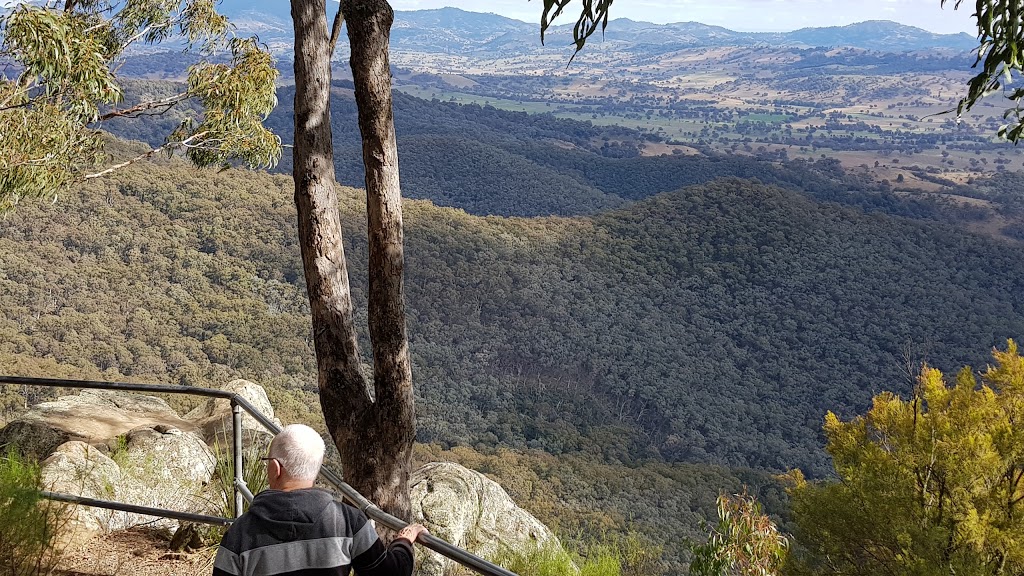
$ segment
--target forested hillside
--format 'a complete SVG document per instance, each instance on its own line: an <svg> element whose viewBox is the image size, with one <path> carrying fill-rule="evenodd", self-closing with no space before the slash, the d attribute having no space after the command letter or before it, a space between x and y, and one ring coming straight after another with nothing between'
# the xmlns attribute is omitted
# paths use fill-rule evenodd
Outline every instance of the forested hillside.
<svg viewBox="0 0 1024 576"><path fill-rule="evenodd" d="M683 560L682 538L696 536L697 520L713 514L717 491L751 486L774 512L782 512L780 488L764 471L798 467L815 476L830 472L819 434L826 409L851 417L880 389L910 390L906 361L926 359L941 368L984 364L986 348L1024 334L1024 265L1010 246L957 230L815 201L802 194L745 180L725 179L654 196L589 217L486 218L420 201L406 201L408 298L420 441L429 445L422 457L455 459L495 474L524 505L561 530L589 535L632 527L665 547L670 572ZM308 313L296 241L290 178L241 170L197 171L173 159L135 166L105 181L90 183L52 205L24 204L0 227L0 373L211 385L242 376L265 385L283 420L320 421ZM341 206L357 304L366 298L363 192L345 188ZM7 415L48 392L8 387L2 399Z"/></svg>
<svg viewBox="0 0 1024 576"><path fill-rule="evenodd" d="M764 158L719 154L643 156L640 151L656 137L631 129L501 110L486 106L430 101L395 92L395 118L400 150L403 193L408 198L427 199L439 205L460 208L472 214L509 216L588 215L661 193L730 176L749 178L799 191L815 198L908 217L954 221L964 217L962 208L930 198L895 194L887 187L878 185L868 174L844 171L835 159L785 161L774 155ZM335 162L339 180L346 185L361 186L364 177L354 98L347 82L338 81L332 97L332 126L335 137ZM157 145L192 110L175 109L163 115L137 120L113 120L106 126L118 136ZM279 104L266 123L288 143L292 129L293 87L279 89ZM134 104L140 96L165 97L175 92L173 83L154 81L132 81L127 104ZM285 154L275 172L291 173L291 154Z"/></svg>
<svg viewBox="0 0 1024 576"><path fill-rule="evenodd" d="M668 193L590 218L486 219L412 200L407 215L409 322L418 393L422 442L540 448L552 453L585 452L624 462L647 458L826 471L818 430L826 408L846 415L863 407L874 390L907 380L901 372L903 350L910 349L942 367L981 362L984 349L1024 332L1024 265L1007 246L950 229L814 202L801 195L735 178ZM4 309L1 360L5 372L119 376L199 385L241 374L287 391L295 412L312 405L313 362L288 178L241 171L199 172L174 163L136 167L104 183L92 184L54 206L21 206L0 233ZM365 296L365 244L359 191L348 189L342 205L357 301Z"/></svg>

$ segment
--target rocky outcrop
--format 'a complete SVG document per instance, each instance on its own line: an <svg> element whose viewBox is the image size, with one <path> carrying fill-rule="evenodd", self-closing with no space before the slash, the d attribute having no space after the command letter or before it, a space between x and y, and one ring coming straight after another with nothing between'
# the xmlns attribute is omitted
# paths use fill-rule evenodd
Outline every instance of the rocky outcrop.
<svg viewBox="0 0 1024 576"><path fill-rule="evenodd" d="M164 400L150 396L114 391L87 391L40 404L0 430L0 445L12 445L28 457L41 461L41 479L45 490L145 506L199 513L220 513L210 509L221 498L207 489L216 468L216 459L202 432L202 426L218 415L214 410L196 421L181 418ZM173 530L177 522L132 514L80 506L76 507L70 528L81 534L103 533L143 524ZM249 391L249 396L267 398L261 389L257 392ZM228 406L228 431L230 427L230 410Z"/></svg>
<svg viewBox="0 0 1024 576"><path fill-rule="evenodd" d="M41 464L41 482L43 489L60 493L77 495L90 498L110 500L115 498L115 487L121 483L120 469L114 461L95 447L80 441L71 441L61 445L47 458ZM72 514L70 529L82 537L107 531L110 525L111 511L81 506L76 506Z"/></svg>
<svg viewBox="0 0 1024 576"><path fill-rule="evenodd" d="M425 465L413 473L410 478L413 519L422 523L435 535L484 558L491 557L503 549L522 551L538 547L549 541L557 541L556 536L543 524L529 513L517 506L500 485L483 475L454 463L438 462ZM446 574L451 562L442 556L427 552L417 573L421 576L440 576Z"/></svg>
<svg viewBox="0 0 1024 576"><path fill-rule="evenodd" d="M42 487L50 491L143 506L199 513L211 513L210 498L202 493L214 473L215 459L210 449L197 433L159 426L155 428L140 427L116 439L112 449L103 450L81 441L71 441L61 445L40 465ZM178 526L176 521L105 509L81 506L75 508L71 529L84 534L105 533L143 524L172 531Z"/></svg>
<svg viewBox="0 0 1024 576"><path fill-rule="evenodd" d="M183 419L164 401L156 397L105 390L85 390L79 394L61 397L56 400L39 404L0 430L0 447L13 444L26 456L39 460L44 459L60 445L70 441L80 441L95 446L105 445L109 440L140 427L166 426L185 431L195 431L195 425Z"/></svg>
<svg viewBox="0 0 1024 576"><path fill-rule="evenodd" d="M118 392L90 391L41 404L0 430L0 444L14 444L24 453L41 457L41 478L45 490L165 509L220 515L221 492L210 483L217 465L211 444L229 445L225 434L231 430L231 408L227 400L209 400L181 418L159 398ZM486 558L506 549L525 551L556 539L551 531L530 514L518 507L498 484L483 475L452 463L431 463L414 472L410 480L414 520L423 522L435 535ZM142 524L174 530L177 522L96 508L75 507L71 526L79 536L109 532ZM261 386L238 379L225 388L242 395L259 410L273 419L273 408ZM417 574L424 576L442 576L452 562L427 551ZM270 437L254 419L245 417L242 426L248 442L268 442Z"/></svg>
<svg viewBox="0 0 1024 576"><path fill-rule="evenodd" d="M219 444L230 447L232 424L232 412L229 399L212 398L187 413L184 418L202 431L203 436L210 445ZM239 395L251 404L260 412L270 418L275 424L280 425L274 414L274 410L264 389L257 384L246 380L239 379L230 382L222 389ZM262 425L246 412L243 411L242 426L244 442L248 445L251 443L268 444L271 436Z"/></svg>
<svg viewBox="0 0 1024 576"><path fill-rule="evenodd" d="M153 428L141 427L131 431L125 436L123 462L121 466L123 473L147 479L151 482L174 482L207 483L215 470L216 460L213 453L199 434L164 426L158 426Z"/></svg>
<svg viewBox="0 0 1024 576"><path fill-rule="evenodd" d="M113 455L120 465L121 483L115 487L115 500L143 506L207 514L218 514L204 489L213 476L216 466L216 457L198 433L159 426L155 428L139 428L127 433L122 456ZM129 514L114 518L115 523L108 527L108 531L136 525L152 519ZM177 521L159 520L154 525L172 530L177 529Z"/></svg>

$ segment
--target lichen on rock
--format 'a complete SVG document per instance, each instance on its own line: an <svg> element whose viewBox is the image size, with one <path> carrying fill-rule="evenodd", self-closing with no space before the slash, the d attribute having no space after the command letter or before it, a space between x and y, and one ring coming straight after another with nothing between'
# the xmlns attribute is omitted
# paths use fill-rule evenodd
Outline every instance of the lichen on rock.
<svg viewBox="0 0 1024 576"><path fill-rule="evenodd" d="M425 525L432 534L484 558L493 557L505 550L524 552L538 548L550 542L558 543L557 537L542 523L531 514L517 505L499 484L482 474L450 462L435 462L424 465L410 476L410 485L413 519ZM452 564L450 560L428 551L423 557L417 574L421 576L443 576Z"/></svg>

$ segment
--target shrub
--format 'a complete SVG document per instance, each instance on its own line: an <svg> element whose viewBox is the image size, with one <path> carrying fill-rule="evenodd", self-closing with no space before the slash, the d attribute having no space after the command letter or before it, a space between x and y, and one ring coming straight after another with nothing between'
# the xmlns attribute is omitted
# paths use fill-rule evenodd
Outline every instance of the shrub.
<svg viewBox="0 0 1024 576"><path fill-rule="evenodd" d="M70 517L70 508L66 505L41 498L39 487L40 478L38 465L23 459L11 448L0 460L0 560L0 576L32 576L50 574L60 558L65 547L60 536Z"/></svg>
<svg viewBox="0 0 1024 576"><path fill-rule="evenodd" d="M220 443L214 443L213 450L217 461L213 479L214 495L217 512L226 517L233 517L234 507L234 491L233 487L234 469L233 451L231 446L226 446ZM266 454L266 445L255 436L250 437L248 442L243 442L243 465L242 478L251 492L255 495L268 487L265 464L259 459ZM248 503L245 501L243 508L248 510ZM230 439L230 433L223 436Z"/></svg>
<svg viewBox="0 0 1024 576"><path fill-rule="evenodd" d="M789 539L778 530L774 522L765 515L756 499L745 493L730 496L721 495L717 502L719 520L715 526L703 526L709 532L708 541L704 544L691 544L692 559L690 566L690 576L774 576L779 573L789 549Z"/></svg>
<svg viewBox="0 0 1024 576"><path fill-rule="evenodd" d="M621 576L621 564L617 550L610 546L594 546L588 549L586 556L575 558L561 546L555 542L549 542L540 547L526 552L506 550L498 555L494 561L498 564L520 575L543 576Z"/></svg>

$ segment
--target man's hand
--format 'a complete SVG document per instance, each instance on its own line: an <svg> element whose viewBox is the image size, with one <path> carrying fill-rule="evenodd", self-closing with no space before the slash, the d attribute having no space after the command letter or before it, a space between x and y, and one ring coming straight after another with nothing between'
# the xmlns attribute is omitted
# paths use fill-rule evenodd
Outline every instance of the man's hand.
<svg viewBox="0 0 1024 576"><path fill-rule="evenodd" d="M428 531L422 524L410 524L397 533L397 539L405 539L414 544L420 534Z"/></svg>

